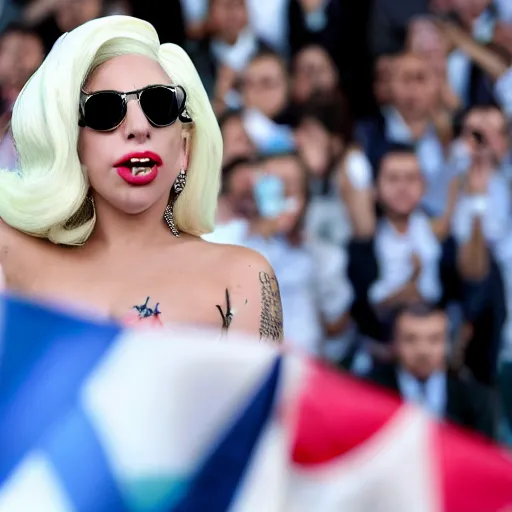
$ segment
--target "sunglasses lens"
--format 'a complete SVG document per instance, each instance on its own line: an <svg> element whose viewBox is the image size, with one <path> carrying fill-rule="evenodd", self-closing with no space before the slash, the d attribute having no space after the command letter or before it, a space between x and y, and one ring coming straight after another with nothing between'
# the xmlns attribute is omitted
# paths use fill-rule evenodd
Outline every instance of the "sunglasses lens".
<svg viewBox="0 0 512 512"><path fill-rule="evenodd" d="M126 109L124 101L120 95L113 92L100 92L89 97L85 105L84 110L85 124L89 127L95 130L102 131L112 130L121 123L126 113Z"/></svg>
<svg viewBox="0 0 512 512"><path fill-rule="evenodd" d="M140 105L145 114L152 124L156 126L167 126L175 122L178 118L179 108L175 92L171 89L157 86L146 89L140 94Z"/></svg>

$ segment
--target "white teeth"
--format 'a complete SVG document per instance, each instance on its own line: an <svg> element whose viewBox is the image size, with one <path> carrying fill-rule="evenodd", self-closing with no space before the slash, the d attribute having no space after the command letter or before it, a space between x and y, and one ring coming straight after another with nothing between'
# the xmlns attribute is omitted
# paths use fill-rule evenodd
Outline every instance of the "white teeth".
<svg viewBox="0 0 512 512"><path fill-rule="evenodd" d="M131 171L133 176L143 176L149 174L152 170L152 168L150 167L132 167L132 171Z"/></svg>
<svg viewBox="0 0 512 512"><path fill-rule="evenodd" d="M148 158L131 158L130 161L132 163L147 163L151 160Z"/></svg>

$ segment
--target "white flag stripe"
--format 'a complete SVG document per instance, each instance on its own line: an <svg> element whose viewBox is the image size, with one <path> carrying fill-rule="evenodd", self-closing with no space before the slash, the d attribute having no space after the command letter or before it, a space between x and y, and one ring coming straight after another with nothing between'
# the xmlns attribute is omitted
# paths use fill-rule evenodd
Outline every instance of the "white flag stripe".
<svg viewBox="0 0 512 512"><path fill-rule="evenodd" d="M31 456L27 456L11 476L0 488L0 512L74 512L74 508L60 484L59 477L53 472L51 463L41 454L33 453Z"/></svg>
<svg viewBox="0 0 512 512"><path fill-rule="evenodd" d="M294 355L288 355L282 360L282 364L275 415L262 433L249 467L242 484L238 490L235 501L230 508L230 512L281 512L286 509L285 501L288 484L290 459L295 428L295 407L302 383L307 376L307 369L303 361ZM288 410L283 408L283 404L289 404Z"/></svg>
<svg viewBox="0 0 512 512"><path fill-rule="evenodd" d="M205 451L233 417L234 413L245 403L276 360L277 352L275 348L261 343L218 343L218 333L175 328L171 331L130 331L123 335L94 371L85 386L82 396L84 407L100 438L117 476L124 480L149 475L182 476L193 470Z"/></svg>
<svg viewBox="0 0 512 512"><path fill-rule="evenodd" d="M314 469L307 469L297 466L293 470L290 485L291 491L288 497L288 512L310 512L315 509L324 512L368 512L438 512L442 510L435 478L435 470L430 439L431 420L421 412L409 407L404 407L380 431L362 445L335 460Z"/></svg>

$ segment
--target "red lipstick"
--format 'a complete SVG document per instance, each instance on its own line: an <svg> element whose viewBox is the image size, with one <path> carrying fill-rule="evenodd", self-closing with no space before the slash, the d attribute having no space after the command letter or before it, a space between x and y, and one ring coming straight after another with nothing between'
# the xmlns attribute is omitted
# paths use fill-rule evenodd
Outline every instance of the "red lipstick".
<svg viewBox="0 0 512 512"><path fill-rule="evenodd" d="M130 184L140 186L149 184L157 177L159 168L163 164L161 157L156 153L149 151L127 153L113 165L117 170L118 175L125 181Z"/></svg>

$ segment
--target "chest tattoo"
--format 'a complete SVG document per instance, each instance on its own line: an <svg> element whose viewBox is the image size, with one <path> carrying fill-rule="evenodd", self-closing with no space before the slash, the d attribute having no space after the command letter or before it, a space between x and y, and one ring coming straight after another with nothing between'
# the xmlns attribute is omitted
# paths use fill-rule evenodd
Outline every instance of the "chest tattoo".
<svg viewBox="0 0 512 512"><path fill-rule="evenodd" d="M133 305L133 309L137 311L140 319L148 318L153 317L158 317L161 313L159 309L159 303L156 303L154 308L149 307L149 303L150 297L147 297L145 303L141 305Z"/></svg>

